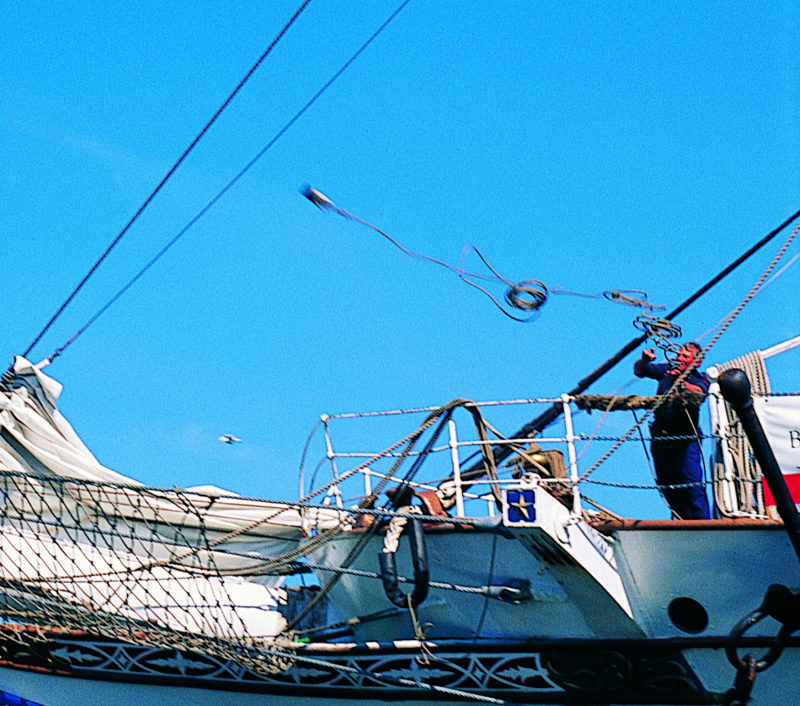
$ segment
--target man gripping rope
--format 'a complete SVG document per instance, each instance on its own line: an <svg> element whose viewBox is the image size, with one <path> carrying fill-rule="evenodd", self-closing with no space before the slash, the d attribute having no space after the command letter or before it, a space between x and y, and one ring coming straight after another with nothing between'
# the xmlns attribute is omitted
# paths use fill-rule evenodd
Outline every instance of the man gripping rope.
<svg viewBox="0 0 800 706"><path fill-rule="evenodd" d="M710 511L704 483L700 442L699 413L699 404L689 404L685 406L663 405L656 409L651 427L651 449L657 481L671 509L681 519L710 519ZM706 395L709 387L708 377L696 369L696 360L701 348L697 343L691 342L681 347L675 363L654 363L656 356L653 349L643 350L641 358L634 363L634 372L637 377L648 377L658 381L657 395L666 394L686 371L690 370L681 384L681 389ZM666 486L697 484L684 488L671 488ZM695 437L677 439L668 437Z"/></svg>

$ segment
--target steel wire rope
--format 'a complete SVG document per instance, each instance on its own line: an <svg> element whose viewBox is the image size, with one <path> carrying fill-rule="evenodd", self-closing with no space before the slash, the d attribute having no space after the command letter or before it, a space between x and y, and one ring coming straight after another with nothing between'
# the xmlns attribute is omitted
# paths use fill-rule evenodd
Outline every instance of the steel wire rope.
<svg viewBox="0 0 800 706"><path fill-rule="evenodd" d="M22 357L26 357L101 264L159 192L185 159L230 103L239 91L249 79L288 30L311 0L304 0L289 20L223 103L186 149L135 213L91 268L24 352Z"/></svg>
<svg viewBox="0 0 800 706"><path fill-rule="evenodd" d="M670 389L653 408L649 409L638 423L633 427L621 438L597 461L571 485L578 485L590 475L628 439L658 408L677 393L680 386L688 377L694 368L700 365L708 352L716 343L745 307L756 295L766 279L783 256L800 230L799 223L790 234L778 252L755 284L743 299L726 318L725 322L706 347L699 352L694 366L687 367L675 381Z"/></svg>
<svg viewBox="0 0 800 706"><path fill-rule="evenodd" d="M612 392L607 406L600 419L595 426L588 438L582 438L581 440L586 442L576 454L576 461L581 459L589 449L591 443L598 438L598 433L604 424L608 416L611 412L614 406L615 401L621 398L620 392L629 386L632 381L629 381Z"/></svg>
<svg viewBox="0 0 800 706"><path fill-rule="evenodd" d="M82 334L129 289L188 231L235 185L323 94L386 28L411 0L404 0L400 5L388 18L305 104L273 137L204 207L125 285L61 346L47 359L51 362L57 357ZM33 347L33 343L25 354ZM306 5L311 0L305 0Z"/></svg>
<svg viewBox="0 0 800 706"><path fill-rule="evenodd" d="M492 538L492 546L489 563L489 569L487 573L487 586L491 586L494 578L498 541L499 537L497 533ZM473 639L479 638L489 608L490 596L487 594L483 596L483 603L478 621L473 631Z"/></svg>
<svg viewBox="0 0 800 706"><path fill-rule="evenodd" d="M339 525L319 533L306 543L275 558L266 562L256 562L242 569L259 568L265 571L285 565L296 558L304 556L310 550L333 539L343 531ZM404 439L389 447L393 450L405 442L409 443L404 453L400 455L395 463L370 497L376 497L385 483L393 476L394 472L408 455L416 442L424 431L441 415L442 411L467 402L467 400L458 399L442 407L436 412L431 414L426 422ZM269 521L285 510L281 506L274 513L224 535L210 543L210 547L214 547ZM315 491L315 495L336 483L340 482L346 477L377 460L381 454L347 473L326 486ZM179 561L196 552L190 548L183 555L179 555L171 561ZM152 562L148 567L164 564L164 562ZM361 502L362 508L369 497ZM341 510L343 515L349 511Z"/></svg>

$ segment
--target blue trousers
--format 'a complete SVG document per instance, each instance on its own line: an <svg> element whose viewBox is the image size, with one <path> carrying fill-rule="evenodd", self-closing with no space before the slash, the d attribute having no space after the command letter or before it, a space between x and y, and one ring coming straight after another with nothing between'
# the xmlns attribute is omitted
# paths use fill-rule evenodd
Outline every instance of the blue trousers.
<svg viewBox="0 0 800 706"><path fill-rule="evenodd" d="M682 519L710 519L709 505L703 480L702 453L699 442L695 440L663 440L655 437L650 445L655 467L657 483L661 486L667 486L694 483L699 484L686 488L672 488L662 487L661 489L671 509Z"/></svg>

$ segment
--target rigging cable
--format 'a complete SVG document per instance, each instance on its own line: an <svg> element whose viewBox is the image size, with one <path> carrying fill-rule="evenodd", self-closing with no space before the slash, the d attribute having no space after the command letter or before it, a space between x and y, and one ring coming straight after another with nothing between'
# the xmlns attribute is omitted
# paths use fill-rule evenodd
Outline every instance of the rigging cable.
<svg viewBox="0 0 800 706"><path fill-rule="evenodd" d="M797 253L779 270L760 286L754 295L754 297L760 295L765 289L782 275L800 259L800 253ZM727 317L726 316L704 332L694 339L699 342L703 340L714 332L725 323Z"/></svg>
<svg viewBox="0 0 800 706"><path fill-rule="evenodd" d="M101 264L159 192L200 140L230 103L236 95L288 30L311 0L303 0L300 6L244 77L166 174L140 207L91 268L24 352L22 357L26 357Z"/></svg>
<svg viewBox="0 0 800 706"><path fill-rule="evenodd" d="M323 94L387 27L411 0L404 0L399 6L313 96L238 173L132 278L65 343L49 356L48 361L52 362L58 356L87 329L134 284L243 177L261 158ZM36 342L34 342L25 355Z"/></svg>
<svg viewBox="0 0 800 706"><path fill-rule="evenodd" d="M756 283L742 300L727 316L723 325L716 333L710 342L700 351L693 367L686 368L675 381L670 389L653 408L648 411L641 420L613 445L610 449L573 483L571 483L572 487L577 486L589 476L629 438L669 397L676 394L680 384L686 379L694 367L699 367L708 352L717 342L745 307L759 292L772 271L783 257L797 235L800 231L800 224L798 224L791 233L780 249Z"/></svg>

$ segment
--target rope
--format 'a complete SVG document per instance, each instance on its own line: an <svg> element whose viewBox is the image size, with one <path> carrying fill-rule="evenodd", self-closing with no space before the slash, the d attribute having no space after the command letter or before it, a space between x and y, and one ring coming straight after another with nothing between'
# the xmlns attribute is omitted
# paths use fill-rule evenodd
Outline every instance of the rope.
<svg viewBox="0 0 800 706"><path fill-rule="evenodd" d="M664 351L667 357L671 357L677 355L680 347L670 341L669 338L677 338L682 335L682 331L680 327L668 319L660 318L643 314L635 319L634 326L638 329L643 331L649 337L653 340L654 344Z"/></svg>
<svg viewBox="0 0 800 706"><path fill-rule="evenodd" d="M394 475L423 433L441 417L459 406L466 406L472 404L469 400L458 398L435 410L429 415L417 429L406 437L407 442L404 450L381 479L370 495L362 499L357 506L361 509L371 507L385 486ZM341 574L334 574L322 588L288 625L286 629L291 630L324 598L341 578ZM342 567L349 568L381 525L377 522L368 526L357 540L342 563ZM339 483L359 469L377 461L379 457L376 457L332 481L329 485ZM389 448L395 448L404 442L401 441Z"/></svg>
<svg viewBox="0 0 800 706"><path fill-rule="evenodd" d="M738 508L727 508L722 481L726 481L724 467L718 463L714 469L715 479L721 483L715 484L715 497L719 510L726 515L741 511L762 514L766 513L760 470L752 454L748 440L744 434L740 421L730 405L725 400L724 407L728 433L724 440L737 468L744 478L742 482L735 483L735 491L738 502ZM754 394L770 394L770 385L764 361L759 352L753 352L716 366L720 373L733 368L743 369L746 374Z"/></svg>
<svg viewBox="0 0 800 706"><path fill-rule="evenodd" d="M485 294L506 317L518 322L526 322L531 321L548 299L549 289L541 281L533 279L528 279L515 283L504 277L491 265L478 248L471 244L464 247L456 266L425 254L408 249L383 230L356 215L337 206L328 197L308 185L304 185L301 190L302 194L321 210L330 210L345 218L355 221L378 233L409 257L426 261L439 265L453 272L464 282ZM597 295L566 291L562 289L549 290L554 294L567 294L599 299L604 298L613 302L650 309L663 309L646 301L646 293L639 290L609 290ZM507 311L488 290L476 283L472 279L503 283L508 287L505 296L506 304L513 309L530 312L529 316L521 318ZM491 273L491 276L466 270L464 266L467 256L474 251ZM644 295L639 297L630 295Z"/></svg>
<svg viewBox="0 0 800 706"><path fill-rule="evenodd" d="M412 594L407 594L406 600L414 631L415 637L420 642L421 656L416 659L418 663L426 666L430 664L431 659L436 659L426 643L427 637L422 625L420 624L413 606L412 598ZM433 623L427 622L424 627L427 629L433 628Z"/></svg>
<svg viewBox="0 0 800 706"><path fill-rule="evenodd" d="M0 474L4 534L3 591L0 600L0 615L4 620L37 625L44 629L79 630L140 644L197 651L238 662L263 674L286 669L291 664L277 661L252 647L263 636L249 635L240 605L228 592L218 561L242 561L223 550L214 551L200 508L194 503L192 494L45 477L5 471ZM206 577L205 583L196 584L198 577Z"/></svg>
<svg viewBox="0 0 800 706"><path fill-rule="evenodd" d="M24 352L22 357L26 357L101 264L159 192L189 154L257 69L299 16L311 0L304 0L289 20L240 82L194 139L188 147L170 169L140 207L91 268Z"/></svg>
<svg viewBox="0 0 800 706"><path fill-rule="evenodd" d="M647 396L629 395L625 396L603 395L582 395L572 399L579 409L589 411L601 409L607 412L611 411L628 410L653 409L657 405L668 408L681 407L689 407L700 404L705 399L705 395L690 391L683 391L663 401L661 396Z"/></svg>

